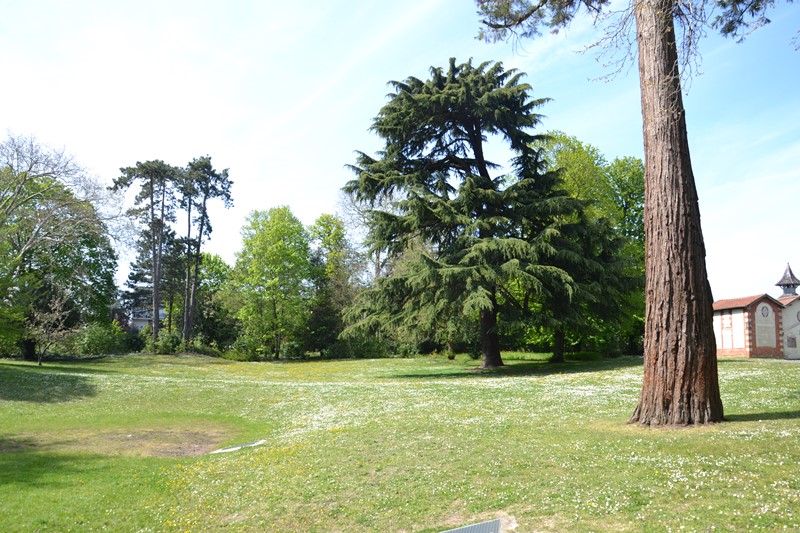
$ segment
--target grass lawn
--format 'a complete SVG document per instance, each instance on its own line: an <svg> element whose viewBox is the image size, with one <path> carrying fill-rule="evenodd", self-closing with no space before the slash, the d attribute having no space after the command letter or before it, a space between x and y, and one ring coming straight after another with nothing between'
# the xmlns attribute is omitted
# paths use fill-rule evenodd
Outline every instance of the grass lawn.
<svg viewBox="0 0 800 533"><path fill-rule="evenodd" d="M209 531L439 531L500 517L517 526L515 532L556 531L800 530L800 363L754 360L720 360L720 377L727 422L707 428L651 430L626 425L641 388L641 358L624 358L553 365L536 360L512 360L500 371L476 371L477 362L443 357L294 363L243 363L193 356L125 356L83 362L53 363L40 367L24 362L0 361L0 531ZM262 444L224 453L207 452L258 441Z"/></svg>

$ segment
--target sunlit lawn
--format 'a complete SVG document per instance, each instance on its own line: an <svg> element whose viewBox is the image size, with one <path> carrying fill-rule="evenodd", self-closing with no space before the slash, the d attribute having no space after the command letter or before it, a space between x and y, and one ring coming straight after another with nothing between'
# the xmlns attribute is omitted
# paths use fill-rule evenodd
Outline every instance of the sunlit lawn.
<svg viewBox="0 0 800 533"><path fill-rule="evenodd" d="M800 364L750 360L720 361L720 378L728 422L707 428L648 430L626 425L641 386L641 359L625 358L551 365L540 361L510 360L507 369L481 373L469 359L430 358L288 363L239 363L201 357L126 356L85 362L47 364L41 368L22 362L0 361L0 531L170 531L438 531L501 517L518 525L515 531L624 531L800 529ZM259 441L263 444L226 453L208 454L213 450Z"/></svg>

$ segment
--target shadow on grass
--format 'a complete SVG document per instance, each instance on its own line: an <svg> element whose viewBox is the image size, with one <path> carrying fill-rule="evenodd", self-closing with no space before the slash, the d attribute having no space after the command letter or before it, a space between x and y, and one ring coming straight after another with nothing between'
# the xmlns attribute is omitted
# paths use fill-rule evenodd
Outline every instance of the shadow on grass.
<svg viewBox="0 0 800 533"><path fill-rule="evenodd" d="M5 450L7 445L11 450L7 452L0 452L0 486L9 485L16 485L28 487L44 487L51 489L59 484L68 485L75 476L84 476L95 467L89 462L93 457L82 455L45 453L40 450L35 449L35 445L24 440L0 438L0 450Z"/></svg>
<svg viewBox="0 0 800 533"><path fill-rule="evenodd" d="M0 365L0 400L13 401L23 401L41 403L60 403L95 396L97 392L96 386L85 376L46 367L15 365Z"/></svg>
<svg viewBox="0 0 800 533"><path fill-rule="evenodd" d="M483 369L476 367L447 368L432 372L425 371L393 375L392 378L405 379L436 379L459 378L500 378L508 376L544 376L558 374L571 374L602 371L631 367L642 367L642 357L620 357L590 361L569 361L562 363L509 361L506 366L494 369Z"/></svg>
<svg viewBox="0 0 800 533"><path fill-rule="evenodd" d="M760 412L754 413L732 414L725 413L725 422L755 422L775 420L783 420L800 419L800 411L779 411L775 412Z"/></svg>

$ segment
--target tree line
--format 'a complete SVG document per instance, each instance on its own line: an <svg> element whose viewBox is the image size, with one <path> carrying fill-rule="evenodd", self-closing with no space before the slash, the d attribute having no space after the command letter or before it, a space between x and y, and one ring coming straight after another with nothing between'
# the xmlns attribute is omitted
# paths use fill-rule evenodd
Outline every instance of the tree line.
<svg viewBox="0 0 800 533"><path fill-rule="evenodd" d="M545 99L533 99L522 74L491 62L476 65L451 61L448 68L431 68L431 77L392 83L395 90L376 118L372 129L385 140L385 149L376 156L360 153L351 168L356 177L344 186L344 215L323 215L306 228L286 206L250 213L241 231L243 243L233 266L202 250L213 229L207 208L212 201L232 206L229 170L215 170L208 155L179 168L156 159L121 168L110 189L100 187L75 166L60 168L53 152L27 138L26 151L52 153L49 169L33 175L10 156L4 159L3 202L22 207L2 225L9 254L4 256L4 314L17 319L4 333L4 353L62 351L144 349L148 351L207 350L249 359L269 359L319 354L329 358L437 351L474 353L487 368L503 365L500 349L552 349L557 362L570 347L616 352L639 350L643 323L643 164L632 157L607 162L597 149L561 132L536 133ZM110 229L88 197L71 205L73 213L87 212L70 234L54 201L82 194L88 183L108 202L130 189L136 196L122 218L132 225L137 254L118 302L113 282L115 261ZM72 253L82 269L93 268L82 286L69 289L77 269L63 260L44 265L58 255L45 239L40 245L24 244L25 217L45 221L59 215L60 247ZM483 155L489 134L504 140L511 154L509 162L490 161ZM49 337L40 333L45 315L58 311L70 321L51 322ZM138 314L152 320L139 334L132 333L128 319ZM91 314L78 297L101 290ZM364 242L355 242L345 229L360 226ZM11 137L3 146L7 152L21 141ZM30 191L13 201L10 192ZM125 315L109 313L117 303ZM48 183L47 195L35 192ZM68 267L59 278L57 266Z"/></svg>
<svg viewBox="0 0 800 533"><path fill-rule="evenodd" d="M394 92L373 123L373 130L385 140L385 150L375 156L361 153L353 167L357 177L345 186L368 225L368 251L376 276L347 308L348 325L337 338L381 338L407 330L444 344L476 335L485 368L502 365L500 350L504 326L540 321L552 330L556 355L565 341L567 328L583 327L609 312L636 292L636 262L618 260L635 256L634 226L624 227L582 202L581 194L569 194L535 143L545 140L530 131L540 120L534 110L545 102L527 97L530 87L499 63L459 64L452 60L449 69L433 68L429 81L412 78L392 83ZM770 21L766 15L775 2L643 0L622 11L595 47L622 50L623 64L635 42L642 93L646 193L642 218L646 231L645 375L640 400L630 421L646 425L715 423L723 419L711 317L711 292L707 279L696 189L690 159L681 83L696 52L698 40L710 26L729 36L741 37ZM100 316L100 302L108 298L114 253L106 229L113 220L98 207L109 199L96 194L97 188L64 153L41 148L28 139L10 139L2 146L0 198L0 348L6 353L15 346L28 356L38 347L57 343L63 332ZM114 184L118 189L142 181L138 204L142 222L142 281L150 271L153 324L151 342L159 342L161 287L171 212L166 197L170 171L159 161L128 168ZM243 284L250 270L257 281L259 258L242 251L234 271L250 300L240 300L232 309L251 351L266 350L279 355L292 327L277 303L292 300L280 288L291 284L284 270L262 271L269 283ZM489 40L538 36L544 27L554 31L568 25L584 6L599 21L608 21L604 0L475 0L483 25L480 37ZM193 339L203 259L200 248L207 230L192 217L196 192L181 191L190 231L184 236L185 269L181 342ZM484 143L490 135L505 139L514 155L509 172L494 173L499 167L484 157ZM270 212L252 215L244 232L258 248L261 223L272 221ZM311 301L311 275L297 286ZM620 195L617 206L636 220ZM273 330L264 331L264 319L273 318Z"/></svg>

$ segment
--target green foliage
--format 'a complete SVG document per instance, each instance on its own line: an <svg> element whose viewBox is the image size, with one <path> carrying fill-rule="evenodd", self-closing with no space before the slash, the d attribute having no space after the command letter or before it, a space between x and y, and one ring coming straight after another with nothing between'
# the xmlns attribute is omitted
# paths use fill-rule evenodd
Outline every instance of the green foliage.
<svg viewBox="0 0 800 533"><path fill-rule="evenodd" d="M220 256L203 253L200 268L198 293L196 297L197 309L194 326L195 336L191 345L202 344L214 350L225 350L232 346L239 334L240 323L236 318L234 309L238 300L234 295L230 286L231 268Z"/></svg>
<svg viewBox="0 0 800 533"><path fill-rule="evenodd" d="M352 334L338 340L328 348L324 355L328 358L336 359L341 358L366 359L387 357L397 353L397 349L389 340L378 335L364 334Z"/></svg>
<svg viewBox="0 0 800 533"><path fill-rule="evenodd" d="M10 137L0 144L0 325L0 343L3 352L13 356L20 351L13 344L23 346L22 355L29 357L42 354L69 335L71 330L92 321L107 319L108 309L116 295L114 280L116 257L108 236L108 230L100 210L108 199L98 184L65 154L38 144L33 138Z"/></svg>
<svg viewBox="0 0 800 533"><path fill-rule="evenodd" d="M721 34L743 40L749 33L770 22L766 12L775 6L775 0L715 0L715 6L717 7L716 16L712 22L713 27L719 30ZM789 4L793 0L788 0Z"/></svg>
<svg viewBox="0 0 800 533"><path fill-rule="evenodd" d="M116 321L109 323L101 323L97 322L91 323L77 333L74 342L77 355L101 355L125 353L129 351L128 338L127 334Z"/></svg>
<svg viewBox="0 0 800 533"><path fill-rule="evenodd" d="M152 353L157 354L173 354L179 351L182 341L180 333L174 330L170 331L166 329L160 330L158 339L154 346L153 345Z"/></svg>
<svg viewBox="0 0 800 533"><path fill-rule="evenodd" d="M562 253L555 255L555 263L570 273L575 283L571 297L558 289L533 301L538 310L533 315L533 331L542 328L553 332L552 343L562 358L564 346L596 350L609 353L627 351L630 338L643 335L643 324L634 317L643 315L644 301L644 233L643 222L644 200L644 169L641 160L634 158L615 159L610 165L597 149L561 132L554 132L540 142L550 169L561 173L566 191L587 205L580 215L562 228ZM529 331L527 342L542 348L543 335Z"/></svg>
<svg viewBox="0 0 800 533"><path fill-rule="evenodd" d="M553 285L569 287L571 279L565 271L547 262L558 251L552 246L562 219L578 209L578 203L558 188L558 174L544 171L539 152L533 146L538 138L529 131L539 124L540 116L533 111L547 100L530 98L531 86L521 81L522 73L505 70L501 63L459 64L452 58L448 69L432 68L427 82L414 78L392 83L394 90L374 121L373 130L386 142L378 160L361 152L353 169L359 177L348 183L345 189L371 209L369 239L373 249L385 249L395 258L413 252L408 259L411 267L380 281L363 298L361 308L349 314L358 320L348 330L403 327L457 333L460 321L477 323L485 366L501 366L496 318L503 308L518 306L512 285L520 288L522 293L541 293ZM499 165L485 158L485 143L490 134L506 142L512 150L511 173L491 176ZM392 198L388 209L380 207L381 199Z"/></svg>
<svg viewBox="0 0 800 533"><path fill-rule="evenodd" d="M237 344L243 351L265 357L279 357L282 353L281 345L287 341L300 342L307 311L305 304L307 296L310 273L308 234L302 224L292 213L288 207L279 207L264 211L254 211L248 216L246 224L242 230L243 248L237 255L237 261L231 276L232 285L239 294L241 306L236 314L242 325L242 337Z"/></svg>
<svg viewBox="0 0 800 533"><path fill-rule="evenodd" d="M339 350L331 351L344 327L343 316L345 309L353 302L358 290L358 278L359 257L347 237L344 221L333 215L324 214L308 229L313 249L310 256L310 278L312 294L308 302L308 316L303 337L305 351L317 352L330 357Z"/></svg>

